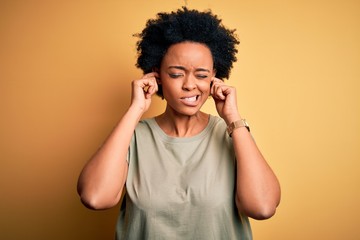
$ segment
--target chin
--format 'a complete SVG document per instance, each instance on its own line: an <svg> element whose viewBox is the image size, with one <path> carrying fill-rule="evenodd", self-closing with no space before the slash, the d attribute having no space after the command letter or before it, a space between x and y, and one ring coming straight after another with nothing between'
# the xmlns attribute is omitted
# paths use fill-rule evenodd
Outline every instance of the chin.
<svg viewBox="0 0 360 240"><path fill-rule="evenodd" d="M198 114L199 112L200 114L200 108L197 108L197 107L193 109L183 109L179 111L176 111L178 115L190 116L194 116Z"/></svg>
<svg viewBox="0 0 360 240"><path fill-rule="evenodd" d="M174 107L171 107L171 104L167 106L176 114L174 115L181 116L194 116L200 113L201 107L203 106L204 102L200 102L195 106L186 106L182 104L177 104L172 106Z"/></svg>

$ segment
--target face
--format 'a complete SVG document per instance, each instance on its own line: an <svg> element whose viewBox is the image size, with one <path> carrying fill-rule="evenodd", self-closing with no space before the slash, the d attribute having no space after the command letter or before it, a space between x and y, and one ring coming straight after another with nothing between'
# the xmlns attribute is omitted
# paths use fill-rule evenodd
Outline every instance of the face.
<svg viewBox="0 0 360 240"><path fill-rule="evenodd" d="M160 76L159 83L162 87L163 95L167 102L167 109L179 114L190 116L196 114L207 99L210 93L210 84L215 74L211 52L207 46L203 44L190 42L185 42L171 45L162 61L159 72Z"/></svg>

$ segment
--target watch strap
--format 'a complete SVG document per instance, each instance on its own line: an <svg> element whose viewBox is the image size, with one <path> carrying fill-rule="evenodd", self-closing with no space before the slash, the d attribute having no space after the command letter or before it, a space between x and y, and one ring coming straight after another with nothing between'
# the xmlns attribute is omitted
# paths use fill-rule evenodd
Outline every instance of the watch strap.
<svg viewBox="0 0 360 240"><path fill-rule="evenodd" d="M238 128L245 127L246 127L249 132L250 132L250 128L248 124L245 119L242 119L235 121L229 124L227 128L227 131L230 137L231 137L234 130Z"/></svg>

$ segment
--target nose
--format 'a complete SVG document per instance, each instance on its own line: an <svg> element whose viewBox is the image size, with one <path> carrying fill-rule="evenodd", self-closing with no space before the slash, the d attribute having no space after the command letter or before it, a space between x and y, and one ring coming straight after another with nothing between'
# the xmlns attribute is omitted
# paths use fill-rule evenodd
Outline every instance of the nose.
<svg viewBox="0 0 360 240"><path fill-rule="evenodd" d="M184 78L183 86L183 90L190 91L196 88L196 78L193 76L191 75L189 75Z"/></svg>

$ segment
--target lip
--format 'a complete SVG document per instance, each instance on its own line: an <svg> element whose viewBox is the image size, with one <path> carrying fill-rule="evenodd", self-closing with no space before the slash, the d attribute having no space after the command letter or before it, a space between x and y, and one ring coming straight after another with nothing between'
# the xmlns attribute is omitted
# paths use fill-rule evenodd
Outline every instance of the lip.
<svg viewBox="0 0 360 240"><path fill-rule="evenodd" d="M181 97L180 100L184 105L191 106L193 107L198 105L200 97L200 95L190 95L192 96ZM195 97L195 101L194 99Z"/></svg>

